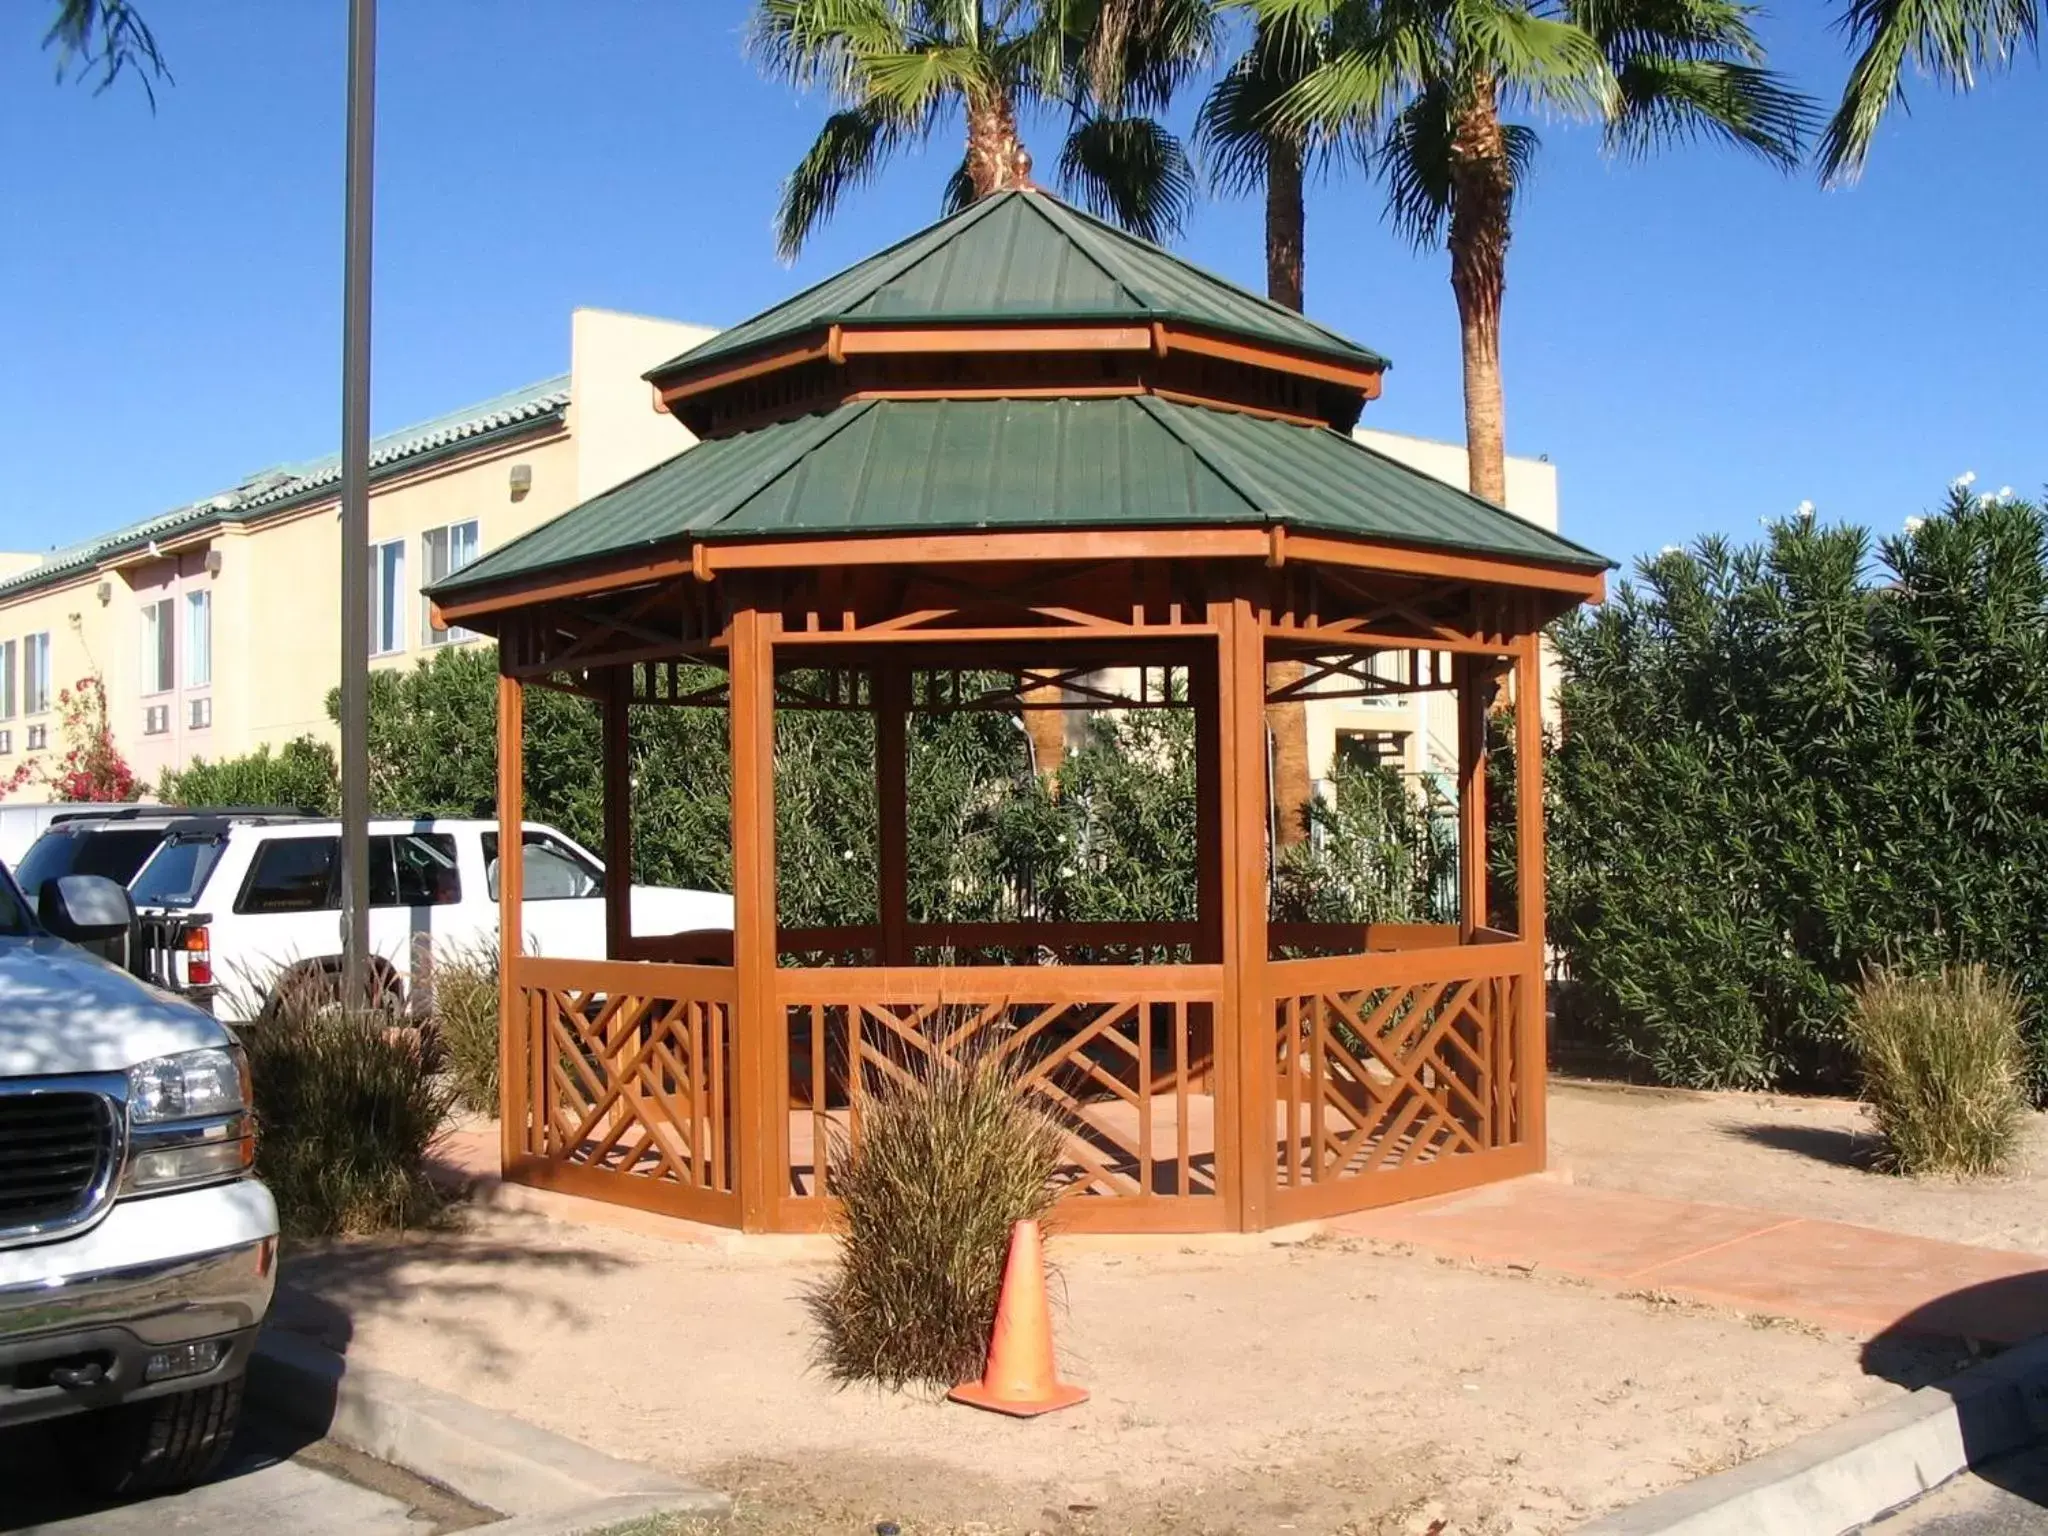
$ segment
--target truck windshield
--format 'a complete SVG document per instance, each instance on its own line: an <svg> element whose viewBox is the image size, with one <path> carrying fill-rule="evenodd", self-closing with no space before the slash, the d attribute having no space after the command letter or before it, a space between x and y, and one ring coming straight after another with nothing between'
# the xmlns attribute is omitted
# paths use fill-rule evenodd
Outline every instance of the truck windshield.
<svg viewBox="0 0 2048 1536"><path fill-rule="evenodd" d="M163 830L126 827L108 827L99 830L71 832L52 830L38 838L13 872L23 892L38 892L48 880L75 874L101 875L126 886L164 838Z"/></svg>
<svg viewBox="0 0 2048 1536"><path fill-rule="evenodd" d="M221 841L213 836L167 840L130 883L131 894L137 907L181 909L194 905L222 851Z"/></svg>

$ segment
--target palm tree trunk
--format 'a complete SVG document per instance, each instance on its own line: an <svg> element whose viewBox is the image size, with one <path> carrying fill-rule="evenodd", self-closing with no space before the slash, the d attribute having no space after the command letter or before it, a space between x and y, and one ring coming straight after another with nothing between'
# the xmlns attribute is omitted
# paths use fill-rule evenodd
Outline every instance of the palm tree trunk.
<svg viewBox="0 0 2048 1536"><path fill-rule="evenodd" d="M1266 205L1265 228L1268 298L1297 312L1304 308L1304 261L1305 215L1302 154L1298 143L1276 136L1267 143Z"/></svg>
<svg viewBox="0 0 2048 1536"><path fill-rule="evenodd" d="M1298 312L1303 309L1305 216L1302 157L1299 144L1275 135L1266 145L1266 213L1265 232L1269 299ZM1307 807L1314 792L1309 761L1306 706L1298 700L1267 705L1267 724L1274 743L1273 787L1278 844L1285 849L1307 838ZM1268 695L1300 681L1305 670L1299 661L1270 662L1265 670Z"/></svg>
<svg viewBox="0 0 2048 1536"><path fill-rule="evenodd" d="M1450 148L1452 205L1448 243L1451 255L1451 278L1460 318L1470 490L1476 495L1504 506L1506 497L1503 395L1500 368L1500 321L1511 216L1512 182L1492 76L1480 76L1457 111Z"/></svg>
<svg viewBox="0 0 2048 1536"><path fill-rule="evenodd" d="M969 100L966 107L967 129L966 167L977 201L1007 188L1025 185L1030 181L1031 161L1019 135L1013 102L1001 92Z"/></svg>
<svg viewBox="0 0 2048 1536"><path fill-rule="evenodd" d="M1049 786L1056 787L1056 776L1065 759L1067 711L1057 708L1035 708L1022 711L1032 752L1034 769ZM1065 696L1057 685L1027 690L1021 697L1027 702L1057 702Z"/></svg>

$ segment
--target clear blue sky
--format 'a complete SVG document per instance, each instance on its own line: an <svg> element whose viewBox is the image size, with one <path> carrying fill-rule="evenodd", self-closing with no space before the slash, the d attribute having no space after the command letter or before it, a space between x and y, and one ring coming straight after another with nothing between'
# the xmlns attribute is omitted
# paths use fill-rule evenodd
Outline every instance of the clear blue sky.
<svg viewBox="0 0 2048 1536"><path fill-rule="evenodd" d="M1827 515L1894 529L1962 471L2032 494L2048 475L2048 73L2030 61L1965 100L1922 87L1912 117L1895 116L1860 187L1837 193L1706 147L1616 164L1588 132L1551 126L1511 254L1505 338L1509 447L1560 465L1567 532L1623 560L1716 529L1744 535L1809 498ZM183 504L273 463L330 453L338 442L344 0L154 0L146 6L175 75L152 117L139 88L57 87L39 42L50 0L10 0L0 21L0 341L0 548L48 548ZM769 228L778 184L825 110L765 81L740 52L745 0L384 0L380 60L374 415L381 432L564 370L571 307L598 305L728 324L930 220L956 145L907 159L843 210L794 271L776 264ZM1460 435L1458 348L1444 257L1411 253L1381 225L1377 189L1355 176L1312 193L1308 271L1310 311L1395 360L1369 424L1442 438ZM1778 60L1824 97L1839 89L1845 59L1815 0L1785 0L1766 28ZM1181 247L1194 259L1256 287L1264 274L1255 205L1205 204ZM1034 135L1041 168L1057 159L1055 124Z"/></svg>

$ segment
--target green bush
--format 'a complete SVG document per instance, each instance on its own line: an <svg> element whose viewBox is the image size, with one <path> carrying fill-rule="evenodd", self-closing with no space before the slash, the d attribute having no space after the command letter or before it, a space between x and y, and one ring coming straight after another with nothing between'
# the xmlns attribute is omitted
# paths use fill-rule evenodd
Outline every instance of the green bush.
<svg viewBox="0 0 2048 1536"><path fill-rule="evenodd" d="M1849 1022L1850 1038L1860 1062L1863 1095L1885 1144L1883 1164L1902 1174L1986 1175L2005 1171L2015 1151L2026 1111L2019 1001L2009 984L1989 976L1981 966L1951 967L1921 978L1876 971L1858 987Z"/></svg>
<svg viewBox="0 0 2048 1536"><path fill-rule="evenodd" d="M2012 979L2037 1030L2048 990L2048 716L2048 531L2036 506L1954 490L1944 508L1875 547L1863 530L1789 518L1747 549L1717 538L1645 561L1603 607L1572 617L1553 631L1562 671L1561 735L1549 767L1551 928L1589 1016L1611 1045L1665 1081L1699 1087L1849 1087L1855 1075L1845 1036L1854 989L1866 967L1893 963L1915 972L1977 961Z"/></svg>
<svg viewBox="0 0 2048 1536"><path fill-rule="evenodd" d="M483 941L443 949L436 953L432 970L430 1016L436 1044L458 1104L472 1112L495 1114L499 1106L500 1070L500 1004L498 948L495 942Z"/></svg>
<svg viewBox="0 0 2048 1536"><path fill-rule="evenodd" d="M267 744L248 756L211 762L196 757L184 770L165 769L157 793L166 804L192 806L254 806L296 809L318 814L333 814L338 806L338 771L334 752L327 744L307 735L291 741L274 753Z"/></svg>
<svg viewBox="0 0 2048 1536"><path fill-rule="evenodd" d="M241 1032L252 1076L257 1134L256 1169L277 1199L282 1226L289 1235L305 1237L357 1234L416 1226L432 1220L444 1203L427 1176L427 1159L452 1109L453 1091L437 1074L414 1031L393 1026L391 1013L378 1009L344 1009L334 1004L332 985L286 983L265 1016Z"/></svg>
<svg viewBox="0 0 2048 1536"><path fill-rule="evenodd" d="M1012 1228L1017 1220L1042 1218L1056 1198L1051 1180L1060 1160L1061 1134L1052 1123L1022 1101L1013 1067L990 1052L935 1065L862 1098L858 1146L836 1148L831 1163L832 1186L844 1203L836 1272L813 1291L808 1303L820 1335L820 1362L836 1379L873 1381L894 1389L912 1383L944 1388L982 1373ZM950 1027L938 1020L929 1032L942 1038Z"/></svg>

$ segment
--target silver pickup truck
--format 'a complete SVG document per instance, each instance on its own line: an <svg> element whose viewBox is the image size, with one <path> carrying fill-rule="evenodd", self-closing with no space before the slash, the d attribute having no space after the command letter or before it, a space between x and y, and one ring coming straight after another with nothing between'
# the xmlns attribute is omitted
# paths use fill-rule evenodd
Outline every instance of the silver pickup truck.
<svg viewBox="0 0 2048 1536"><path fill-rule="evenodd" d="M46 882L33 909L0 869L0 1429L43 1419L67 1442L67 1461L101 1492L134 1493L193 1482L211 1472L234 1435L245 1367L272 1297L278 1217L269 1191L251 1175L254 1141L246 1063L231 1031L203 1013L77 947L128 933L135 913L126 889L100 876L74 875Z"/></svg>

